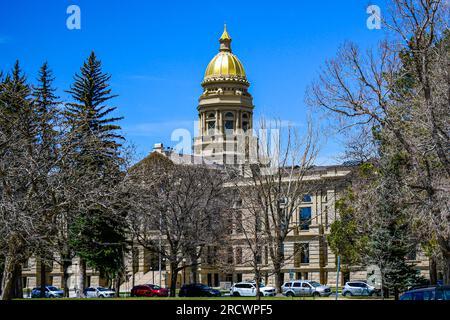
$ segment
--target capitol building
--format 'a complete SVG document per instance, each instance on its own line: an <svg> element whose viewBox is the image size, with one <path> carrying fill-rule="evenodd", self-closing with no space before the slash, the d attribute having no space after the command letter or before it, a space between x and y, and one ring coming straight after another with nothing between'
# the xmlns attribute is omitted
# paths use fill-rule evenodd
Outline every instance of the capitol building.
<svg viewBox="0 0 450 320"><path fill-rule="evenodd" d="M232 50L232 39L225 26L224 30L219 40L218 52L208 64L201 85L203 89L198 101L198 136L193 139L192 154L183 157L202 159L202 163L222 165L234 165L242 169L253 160L257 146L257 139L254 135L254 107L248 78L242 63ZM293 218L291 231L288 235L284 244L285 257L289 257L283 266L284 280L297 279L315 280L323 284L334 285L336 281L336 258L326 242L331 223L338 217L335 207L336 200L351 183L354 167L350 165L333 165L329 166L314 166L303 178L316 187L313 192L304 196L298 212ZM206 260L201 262L196 281L215 287L225 288L234 282L253 279L253 269L243 258L247 249L241 230L236 228L231 231L232 242L229 249L230 256L229 267L225 270ZM129 291L133 285L152 283L168 287L170 277L164 261L160 267L156 256L142 247L137 247L127 260L127 280L121 286L121 291ZM32 257L23 269L24 286L31 288L40 284L39 262ZM271 263L267 248L262 248L261 267L264 282L268 285L275 285L275 278L271 272ZM350 280L367 280L368 276L366 268L355 266L348 272L340 273L340 283ZM47 284L62 286L62 267L55 262L46 275ZM410 257L424 276L428 278L428 259L418 251L416 255ZM88 285L103 285L104 281L96 271L87 269ZM77 258L70 269L70 288L76 287ZM156 143L153 151L171 157L173 152ZM189 270L178 274L177 287L193 280L186 278ZM309 223L301 223L306 217ZM245 180L245 168L242 172Z"/></svg>

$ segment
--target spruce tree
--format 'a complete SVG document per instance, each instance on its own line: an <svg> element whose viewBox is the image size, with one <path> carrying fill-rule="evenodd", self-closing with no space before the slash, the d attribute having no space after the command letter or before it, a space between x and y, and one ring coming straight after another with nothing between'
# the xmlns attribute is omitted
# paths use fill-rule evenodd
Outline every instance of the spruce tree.
<svg viewBox="0 0 450 320"><path fill-rule="evenodd" d="M53 86L54 77L46 62L41 67L38 74L37 85L33 87L34 107L34 111L36 115L37 136L40 161L39 169L42 173L40 180L44 203L50 204L54 202L55 196L52 190L49 178L55 167L58 157L59 131L56 129L58 125L59 115L57 96L55 94L56 89ZM53 259L53 252L45 244L39 248L37 253L40 257L40 262L41 272L40 276L41 280L41 297L45 297L46 273L46 266L52 263ZM51 204L47 206L49 213L42 216L42 234L49 237L52 233L52 227L53 225L51 220L53 207Z"/></svg>
<svg viewBox="0 0 450 320"><path fill-rule="evenodd" d="M117 259L122 259L124 246L122 242L125 231L121 223L110 223L106 221L124 219L115 215L111 207L105 206L110 190L115 187L122 177L121 167L123 163L121 156L121 142L124 138L118 133L120 126L116 123L123 118L111 116L116 108L108 105L109 100L115 97L111 92L109 85L110 75L102 71L101 63L93 52L80 69L80 73L75 75L73 84L68 92L74 101L66 104L65 118L69 128L67 141L70 158L70 170L76 177L77 189L82 193L78 196L85 202L82 210L78 213L72 226L70 242L80 259L80 291L83 292L85 280L86 264L96 268L103 264L107 266L115 266L116 277L119 273L119 266ZM111 238L118 239L120 243L111 243ZM108 274L114 273L108 268Z"/></svg>

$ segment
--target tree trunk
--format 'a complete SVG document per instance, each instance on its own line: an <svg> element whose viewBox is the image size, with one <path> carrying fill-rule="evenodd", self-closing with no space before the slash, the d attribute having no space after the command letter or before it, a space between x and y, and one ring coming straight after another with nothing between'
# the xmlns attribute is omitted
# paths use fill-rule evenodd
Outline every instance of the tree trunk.
<svg viewBox="0 0 450 320"><path fill-rule="evenodd" d="M279 257L277 259L278 262L273 262L273 269L275 277L275 286L277 293L281 293L282 292L281 287L283 285L284 277L284 273L282 273L281 269L281 265L280 261L282 261L278 259Z"/></svg>
<svg viewBox="0 0 450 320"><path fill-rule="evenodd" d="M115 296L118 297L120 296L120 280L121 276L119 272L118 272L115 278L114 285L115 292Z"/></svg>
<svg viewBox="0 0 450 320"><path fill-rule="evenodd" d="M62 262L63 270L63 283L64 297L69 297L69 277L68 268L72 265L71 261L67 256L63 256Z"/></svg>
<svg viewBox="0 0 450 320"><path fill-rule="evenodd" d="M430 284L433 285L437 284L437 265L435 257L430 257L429 262L430 281Z"/></svg>
<svg viewBox="0 0 450 320"><path fill-rule="evenodd" d="M395 287L394 290L394 300L398 301L399 299L399 291L397 287Z"/></svg>
<svg viewBox="0 0 450 320"><path fill-rule="evenodd" d="M257 268L255 268L255 275L256 295L256 299L257 301L261 300L260 285L261 280L260 271L257 266Z"/></svg>
<svg viewBox="0 0 450 320"><path fill-rule="evenodd" d="M14 275L15 281L14 294L14 298L18 298L22 299L23 297L23 293L22 274L22 267L20 263L17 263L15 269L15 277Z"/></svg>
<svg viewBox="0 0 450 320"><path fill-rule="evenodd" d="M198 275L198 269L197 260L196 256L194 256L190 258L191 265L190 268L190 283L197 283Z"/></svg>
<svg viewBox="0 0 450 320"><path fill-rule="evenodd" d="M171 280L170 285L170 295L171 297L175 297L176 295L176 286L178 271L178 267L176 263L171 262L170 265Z"/></svg>
<svg viewBox="0 0 450 320"><path fill-rule="evenodd" d="M84 292L86 280L86 261L82 258L80 256L79 263L79 270L78 274L79 276L78 283L79 297L84 297Z"/></svg>
<svg viewBox="0 0 450 320"><path fill-rule="evenodd" d="M5 258L5 263L3 277L1 285L2 287L2 291L1 300L10 300L15 297L16 286L17 278L16 280L17 274L17 267L18 263L14 257L15 255L7 254Z"/></svg>
<svg viewBox="0 0 450 320"><path fill-rule="evenodd" d="M438 240L443 261L443 280L444 284L450 284L450 241L448 238L440 237L439 236Z"/></svg>
<svg viewBox="0 0 450 320"><path fill-rule="evenodd" d="M46 276L46 266L42 258L41 257L40 266L41 270L40 271L40 297L43 298L45 297Z"/></svg>
<svg viewBox="0 0 450 320"><path fill-rule="evenodd" d="M445 252L443 252L444 267L443 270L443 281L445 285L446 285L450 284L450 252L449 250L445 250Z"/></svg>

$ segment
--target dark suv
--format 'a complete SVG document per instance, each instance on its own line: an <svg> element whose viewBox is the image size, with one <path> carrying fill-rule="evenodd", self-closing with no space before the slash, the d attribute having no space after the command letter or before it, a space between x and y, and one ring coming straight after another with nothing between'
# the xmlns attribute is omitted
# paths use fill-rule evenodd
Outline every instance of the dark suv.
<svg viewBox="0 0 450 320"><path fill-rule="evenodd" d="M221 292L218 290L212 288L204 284L185 284L187 285L183 285L179 291L179 296L182 297L214 297L221 296Z"/></svg>
<svg viewBox="0 0 450 320"><path fill-rule="evenodd" d="M400 298L400 300L445 300L450 301L450 288L449 284L444 286L433 286L422 288L415 289L407 291Z"/></svg>

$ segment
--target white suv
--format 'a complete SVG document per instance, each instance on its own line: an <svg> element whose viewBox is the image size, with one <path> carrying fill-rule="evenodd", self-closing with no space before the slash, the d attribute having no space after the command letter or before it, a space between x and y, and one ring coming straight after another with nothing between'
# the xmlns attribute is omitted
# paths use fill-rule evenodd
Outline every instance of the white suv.
<svg viewBox="0 0 450 320"><path fill-rule="evenodd" d="M256 296L256 284L253 282L242 282L238 283L234 283L230 289L230 295L233 296ZM274 287L269 287L262 284L260 284L260 296L274 296L276 295L276 291Z"/></svg>

